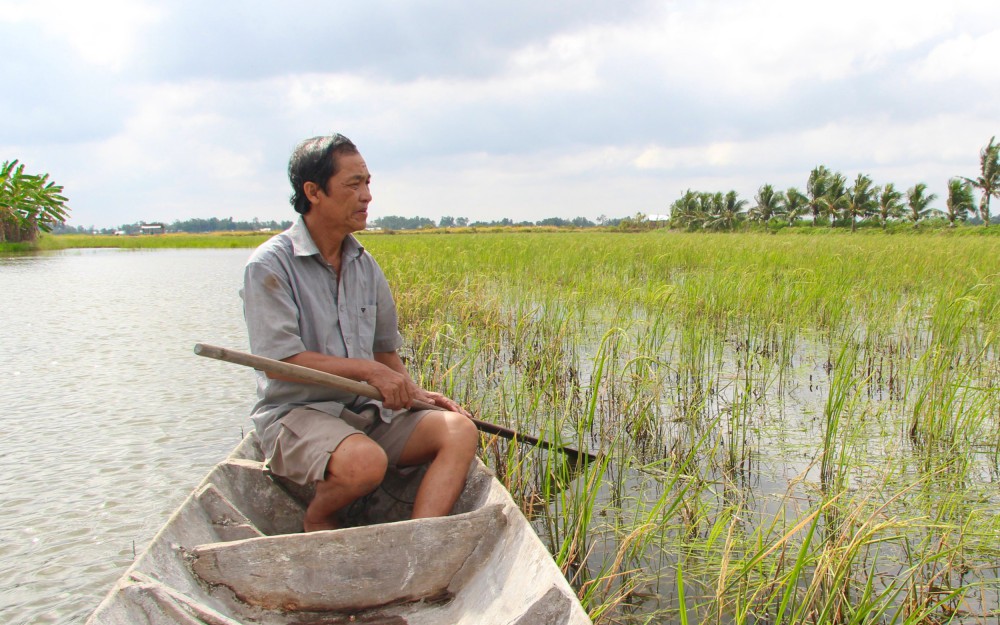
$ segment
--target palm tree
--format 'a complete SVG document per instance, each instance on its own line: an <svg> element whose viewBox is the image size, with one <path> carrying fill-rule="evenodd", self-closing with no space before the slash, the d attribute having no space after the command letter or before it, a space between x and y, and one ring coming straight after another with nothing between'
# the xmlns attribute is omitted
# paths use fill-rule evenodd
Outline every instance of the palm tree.
<svg viewBox="0 0 1000 625"><path fill-rule="evenodd" d="M670 207L671 213L670 228L687 228L704 220L699 214L700 205L698 199L699 194L689 189L688 189L683 196L674 202Z"/></svg>
<svg viewBox="0 0 1000 625"><path fill-rule="evenodd" d="M717 193L713 198L713 211L712 218L706 222L704 227L722 230L733 230L743 217L743 211L748 201L739 199L736 191L730 191L723 197L721 193Z"/></svg>
<svg viewBox="0 0 1000 625"><path fill-rule="evenodd" d="M980 151L980 175L975 179L963 178L981 191L982 195L979 208L979 214L984 226L988 226L990 219L990 199L994 196L1000 199L1000 144L996 144L994 135L987 146Z"/></svg>
<svg viewBox="0 0 1000 625"><path fill-rule="evenodd" d="M827 215L830 220L830 227L833 228L838 215L846 206L846 178L838 172L827 176L826 181L826 192L820 199L821 212Z"/></svg>
<svg viewBox="0 0 1000 625"><path fill-rule="evenodd" d="M725 195L721 192L707 193L703 200L706 207L706 220L702 225L706 228L710 227L710 223L722 216L725 202Z"/></svg>
<svg viewBox="0 0 1000 625"><path fill-rule="evenodd" d="M878 206L876 211L877 217L884 230L889 220L900 217L902 215L904 207L902 201L903 193L895 188L894 183L887 183L882 189L878 199Z"/></svg>
<svg viewBox="0 0 1000 625"><path fill-rule="evenodd" d="M807 206L808 198L800 192L793 186L786 190L783 202L784 210L789 226L793 225L796 219L806 210Z"/></svg>
<svg viewBox="0 0 1000 625"><path fill-rule="evenodd" d="M844 214L850 219L852 232L856 231L856 226L858 219L863 219L869 216L874 210L877 204L878 187L874 187L872 179L868 175L858 174L853 186L844 196L843 206Z"/></svg>
<svg viewBox="0 0 1000 625"><path fill-rule="evenodd" d="M782 213L783 193L775 191L772 185L768 184L764 184L759 188L755 197L756 204L749 210L748 216L751 221L759 222L766 225L771 219Z"/></svg>
<svg viewBox="0 0 1000 625"><path fill-rule="evenodd" d="M702 192L698 194L697 202L698 206L697 213L699 219L691 224L701 227L705 227L705 224L716 214L721 210L723 197L721 193L716 193Z"/></svg>
<svg viewBox="0 0 1000 625"><path fill-rule="evenodd" d="M960 178L951 178L948 184L948 196L946 202L946 210L945 215L949 222L951 228L956 227L956 221L965 221L969 213L975 211L975 205L972 191L973 187L972 183Z"/></svg>
<svg viewBox="0 0 1000 625"><path fill-rule="evenodd" d="M830 174L829 169L822 165L814 168L811 172L808 179L806 187L806 192L808 196L808 201L807 205L812 215L812 226L816 224L823 208L822 198L826 195L827 187L827 180Z"/></svg>
<svg viewBox="0 0 1000 625"><path fill-rule="evenodd" d="M907 204L910 210L906 218L914 223L914 228L918 227L919 221L929 217L934 209L929 208L929 204L937 198L936 194L925 194L926 190L926 184L919 183L907 190Z"/></svg>

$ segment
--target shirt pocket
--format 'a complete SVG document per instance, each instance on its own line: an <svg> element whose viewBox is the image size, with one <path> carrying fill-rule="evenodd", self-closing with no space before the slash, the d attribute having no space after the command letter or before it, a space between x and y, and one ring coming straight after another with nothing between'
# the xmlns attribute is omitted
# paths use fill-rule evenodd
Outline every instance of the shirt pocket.
<svg viewBox="0 0 1000 625"><path fill-rule="evenodd" d="M357 311L358 347L363 351L365 356L371 358L373 357L373 348L376 330L377 312L377 304L365 304L358 307Z"/></svg>

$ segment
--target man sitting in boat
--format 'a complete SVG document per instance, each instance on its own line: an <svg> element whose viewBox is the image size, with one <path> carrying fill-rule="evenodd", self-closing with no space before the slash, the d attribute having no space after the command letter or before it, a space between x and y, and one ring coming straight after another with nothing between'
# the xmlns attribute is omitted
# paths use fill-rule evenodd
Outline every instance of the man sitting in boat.
<svg viewBox="0 0 1000 625"><path fill-rule="evenodd" d="M288 164L293 208L301 215L289 229L261 245L247 262L241 294L252 353L369 383L382 393L383 402L258 371L258 401L251 413L271 472L300 484L316 483L316 493L305 514L304 531L336 529L338 512L378 487L388 468L429 464L413 505L413 518L448 515L461 491L478 443L478 433L466 410L442 394L425 390L414 384L397 352L403 342L398 329L396 308L383 271L352 234L365 228L371 199L369 170L355 145L342 134L307 139L296 148ZM441 410L409 410L415 399L436 406Z"/></svg>

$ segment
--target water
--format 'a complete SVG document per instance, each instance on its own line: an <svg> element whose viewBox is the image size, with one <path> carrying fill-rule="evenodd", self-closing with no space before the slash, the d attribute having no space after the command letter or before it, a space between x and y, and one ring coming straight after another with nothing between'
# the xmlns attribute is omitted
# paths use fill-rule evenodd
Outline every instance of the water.
<svg viewBox="0 0 1000 625"><path fill-rule="evenodd" d="M238 292L248 250L82 250L0 259L0 535L0 624L82 623L150 539L213 464L222 459L251 426L247 414L254 398L253 373L248 369L195 356L191 347L199 341L246 350L247 342Z"/></svg>

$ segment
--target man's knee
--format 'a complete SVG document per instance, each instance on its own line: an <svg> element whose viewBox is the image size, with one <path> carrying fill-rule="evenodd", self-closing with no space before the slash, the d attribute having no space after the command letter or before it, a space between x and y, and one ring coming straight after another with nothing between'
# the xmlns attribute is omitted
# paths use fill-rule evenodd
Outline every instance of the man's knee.
<svg viewBox="0 0 1000 625"><path fill-rule="evenodd" d="M479 433L473 421L460 413L445 413L447 417L447 427L449 431L448 440L464 453L471 457L478 450L479 442Z"/></svg>
<svg viewBox="0 0 1000 625"><path fill-rule="evenodd" d="M334 483L355 493L362 495L372 491L383 481L388 465L388 461L385 451L371 439L361 435L352 435L343 440L331 456L327 469L326 481Z"/></svg>

